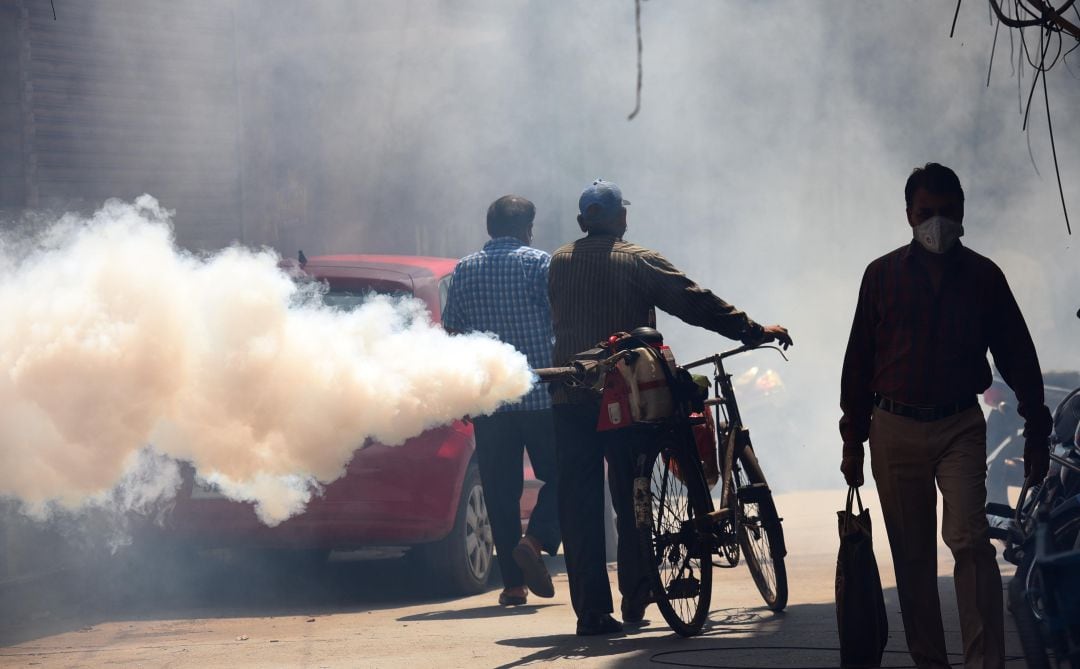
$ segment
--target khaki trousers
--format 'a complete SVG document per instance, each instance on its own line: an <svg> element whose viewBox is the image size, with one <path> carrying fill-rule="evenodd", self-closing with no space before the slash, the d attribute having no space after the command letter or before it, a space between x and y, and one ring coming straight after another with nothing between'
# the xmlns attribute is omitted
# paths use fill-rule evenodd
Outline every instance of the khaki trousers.
<svg viewBox="0 0 1080 669"><path fill-rule="evenodd" d="M934 422L917 422L875 408L870 431L871 467L877 486L893 558L898 592L907 642L912 657L918 667L940 669L949 667L938 595L936 538L937 526L935 481L943 499L942 538L955 557L954 578L966 669L985 668L999 669L1004 666L1004 621L1001 577L989 538L986 516L985 422L980 408L976 407Z"/></svg>

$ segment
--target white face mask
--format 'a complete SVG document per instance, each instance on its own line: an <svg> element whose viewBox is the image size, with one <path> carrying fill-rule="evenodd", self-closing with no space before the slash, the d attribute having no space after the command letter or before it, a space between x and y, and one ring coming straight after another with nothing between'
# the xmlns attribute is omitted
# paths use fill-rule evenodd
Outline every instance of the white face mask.
<svg viewBox="0 0 1080 669"><path fill-rule="evenodd" d="M913 237L928 251L938 254L942 254L950 250L964 233L962 224L942 216L934 216L921 223L913 228Z"/></svg>

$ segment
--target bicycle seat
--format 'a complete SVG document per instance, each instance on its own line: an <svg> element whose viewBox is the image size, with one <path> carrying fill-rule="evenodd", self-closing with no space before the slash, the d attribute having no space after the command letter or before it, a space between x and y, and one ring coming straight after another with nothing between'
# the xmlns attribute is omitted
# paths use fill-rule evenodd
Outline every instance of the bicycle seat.
<svg viewBox="0 0 1080 669"><path fill-rule="evenodd" d="M663 336L656 328L642 326L632 330L629 334L633 337L653 346L659 346L663 344L664 340Z"/></svg>

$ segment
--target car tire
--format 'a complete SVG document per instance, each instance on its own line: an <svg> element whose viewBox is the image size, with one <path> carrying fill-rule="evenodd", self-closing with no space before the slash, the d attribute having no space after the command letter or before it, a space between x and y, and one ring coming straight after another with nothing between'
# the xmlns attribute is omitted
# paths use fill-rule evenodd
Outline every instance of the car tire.
<svg viewBox="0 0 1080 669"><path fill-rule="evenodd" d="M198 553L195 548L183 541L151 534L144 534L135 537L130 545L121 548L113 554L101 556L101 571L94 577L103 599L113 605L128 605L143 601L161 601L183 597L190 589L200 562Z"/></svg>
<svg viewBox="0 0 1080 669"><path fill-rule="evenodd" d="M431 575L433 586L443 594L468 595L477 594L486 590L493 564L494 544L489 518L481 484L478 465L471 461L466 470L453 528L445 538L437 542L416 547L410 552L419 552Z"/></svg>

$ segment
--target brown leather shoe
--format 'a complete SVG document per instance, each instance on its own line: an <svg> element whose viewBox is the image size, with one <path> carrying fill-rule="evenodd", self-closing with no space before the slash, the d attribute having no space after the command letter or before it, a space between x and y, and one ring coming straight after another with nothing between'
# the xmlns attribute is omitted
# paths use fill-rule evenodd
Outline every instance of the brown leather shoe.
<svg viewBox="0 0 1080 669"><path fill-rule="evenodd" d="M502 591L499 596L498 602L500 606L519 606L527 604L527 594L519 594L515 592L516 588L514 589L507 588Z"/></svg>
<svg viewBox="0 0 1080 669"><path fill-rule="evenodd" d="M550 598L555 594L553 583L550 575L540 555L533 546L526 541L522 541L513 549L512 556L515 562L521 569L528 589L539 597Z"/></svg>

